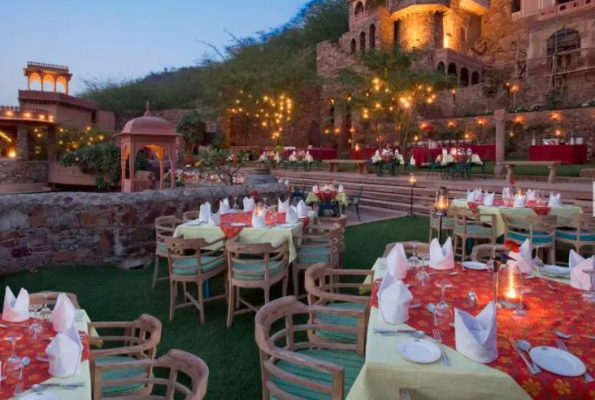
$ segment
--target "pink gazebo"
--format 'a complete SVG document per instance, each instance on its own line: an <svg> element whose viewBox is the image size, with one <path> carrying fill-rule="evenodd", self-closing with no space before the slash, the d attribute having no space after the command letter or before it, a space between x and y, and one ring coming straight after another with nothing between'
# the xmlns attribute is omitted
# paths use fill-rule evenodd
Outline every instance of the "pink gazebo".
<svg viewBox="0 0 595 400"><path fill-rule="evenodd" d="M144 116L129 121L119 135L121 150L121 165L122 171L121 192L128 193L142 190L141 186L135 179L134 167L137 153L144 148L148 148L154 151L159 161L160 177L160 189L163 190L165 178L164 167L165 155L169 156L170 164L171 187L173 190L176 186L175 174L176 166L177 139L181 136L175 130L172 124L161 118L151 116L149 109L149 103L147 103L147 109ZM128 161L130 176L126 178L126 162Z"/></svg>

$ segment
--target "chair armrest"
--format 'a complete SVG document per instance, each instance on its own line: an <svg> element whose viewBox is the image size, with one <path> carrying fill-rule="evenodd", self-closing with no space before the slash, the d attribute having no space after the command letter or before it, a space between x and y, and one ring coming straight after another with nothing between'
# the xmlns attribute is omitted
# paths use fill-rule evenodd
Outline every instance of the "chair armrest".
<svg viewBox="0 0 595 400"><path fill-rule="evenodd" d="M125 355L138 354L143 352L147 350L147 346L143 345L134 345L132 346L128 346L115 348L105 349L91 350L91 354L92 358L107 356L114 356Z"/></svg>
<svg viewBox="0 0 595 400"><path fill-rule="evenodd" d="M122 328L122 329L134 327L134 323L129 321L125 321L127 322L89 322L88 324L89 332L91 328L99 329L116 328Z"/></svg>
<svg viewBox="0 0 595 400"><path fill-rule="evenodd" d="M97 372L101 372L111 370L124 369L144 367L151 367L155 366L155 360L151 359L147 359L143 360L139 360L126 362L108 362L94 365Z"/></svg>

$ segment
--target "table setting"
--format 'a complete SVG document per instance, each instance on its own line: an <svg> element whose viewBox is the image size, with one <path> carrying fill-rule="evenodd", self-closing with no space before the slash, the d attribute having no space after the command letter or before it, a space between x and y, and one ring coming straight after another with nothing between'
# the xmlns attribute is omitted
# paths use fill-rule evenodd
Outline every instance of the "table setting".
<svg viewBox="0 0 595 400"><path fill-rule="evenodd" d="M88 318L84 310L77 310L68 297L63 293L59 295L53 310L47 306L47 297L43 304L29 304L29 293L22 288L16 298L10 288L6 286L0 326L0 333L3 339L0 343L0 399L17 398L23 400L91 399L91 386L89 362L90 355L89 338L87 331Z"/></svg>
<svg viewBox="0 0 595 400"><path fill-rule="evenodd" d="M455 398L459 399L496 398L516 399L591 398L595 392L595 328L590 317L595 309L595 257L585 259L572 251L570 258L570 267L547 266L518 246L507 245L507 251L488 263L455 262L448 239L442 247L435 238L430 247L430 254L414 254L409 260L397 244L385 259L378 259L373 268L375 272L365 364L348 398L390 398L391 387L412 389L419 398Z"/></svg>

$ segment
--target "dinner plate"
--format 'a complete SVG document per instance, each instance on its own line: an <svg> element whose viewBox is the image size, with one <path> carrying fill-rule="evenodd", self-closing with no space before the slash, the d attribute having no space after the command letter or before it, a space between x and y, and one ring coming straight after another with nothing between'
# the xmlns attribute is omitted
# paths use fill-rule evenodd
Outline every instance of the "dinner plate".
<svg viewBox="0 0 595 400"><path fill-rule="evenodd" d="M570 269L568 268L558 266L554 265L544 265L543 269L542 267L542 272L546 274L562 277L564 277L568 278L570 275Z"/></svg>
<svg viewBox="0 0 595 400"><path fill-rule="evenodd" d="M397 348L400 354L407 360L418 363L432 363L440 359L441 355L442 355L440 349L433 343L427 340L410 338L399 342Z"/></svg>
<svg viewBox="0 0 595 400"><path fill-rule="evenodd" d="M467 261L468 262L463 262L462 264L466 269L477 270L487 270L488 268L486 264L484 263L479 262Z"/></svg>
<svg viewBox="0 0 595 400"><path fill-rule="evenodd" d="M60 400L60 399L55 393L44 391L45 392L29 393L25 394L19 397L20 400Z"/></svg>
<svg viewBox="0 0 595 400"><path fill-rule="evenodd" d="M231 223L230 226L233 227L246 227L247 225L246 223L242 223L234 222L236 223Z"/></svg>
<svg viewBox="0 0 595 400"><path fill-rule="evenodd" d="M199 220L194 220L187 222L186 225L189 226L198 226L203 224L203 222Z"/></svg>
<svg viewBox="0 0 595 400"><path fill-rule="evenodd" d="M548 371L562 376L573 377L578 377L584 375L586 371L585 364L577 357L565 351L552 347L539 346L532 349L531 348L530 355L533 361L540 367Z"/></svg>

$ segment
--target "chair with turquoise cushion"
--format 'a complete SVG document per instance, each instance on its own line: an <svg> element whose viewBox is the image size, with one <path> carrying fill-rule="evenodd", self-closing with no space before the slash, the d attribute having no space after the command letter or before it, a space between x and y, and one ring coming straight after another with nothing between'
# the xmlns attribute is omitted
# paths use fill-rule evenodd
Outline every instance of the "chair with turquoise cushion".
<svg viewBox="0 0 595 400"><path fill-rule="evenodd" d="M583 257L587 255L584 249L590 247L591 251L591 254L595 254L595 217L588 214L578 214L571 217L569 227L561 227L556 230L556 242L570 245L574 247L575 251Z"/></svg>
<svg viewBox="0 0 595 400"><path fill-rule="evenodd" d="M364 365L366 310L346 309L318 306L308 306L298 301L296 297L290 296L273 301L261 308L256 315L255 326L255 334L260 353L263 399L295 399L299 398L318 399L345 399ZM327 338L323 340L314 332L333 331L338 333L353 332L355 336L355 343L340 342ZM318 317L323 314L354 319L358 322L351 327L327 324ZM301 316L310 318L303 323Z"/></svg>
<svg viewBox="0 0 595 400"><path fill-rule="evenodd" d="M468 250L469 241L474 245L480 244L479 242L491 244L496 244L497 237L496 224L496 215L492 214L483 214L477 210L459 209L454 215L454 252L456 257L459 245L461 246L461 262L467 261L467 254L470 253L473 246Z"/></svg>
<svg viewBox="0 0 595 400"><path fill-rule="evenodd" d="M98 336L90 336L89 340L93 343L104 343L104 348L91 350L91 356L90 360L94 391L94 398L98 399L106 397L128 396L145 396L150 391L150 387L137 380L151 375L152 371L150 367L135 366L131 367L124 367L129 363L141 360L151 360L155 358L157 347L162 337L162 325L158 318L144 314L136 320L131 322L89 322L89 332L97 332ZM118 366L101 373L100 368L106 365L113 365ZM101 389L100 381L110 383ZM126 382L130 379L135 379L136 383Z"/></svg>
<svg viewBox="0 0 595 400"><path fill-rule="evenodd" d="M308 304L317 306L341 309L365 311L366 318L362 320L349 316L324 313L320 314L313 313L310 317L315 322L346 328L345 331L336 331L325 329L318 330L312 333L311 340L332 340L340 342L357 343L357 327L360 322L366 324L369 313L369 304L374 272L370 270L346 270L331 268L324 264L315 264L308 268L305 275L305 287L308 294ZM354 290L368 295L353 294Z"/></svg>
<svg viewBox="0 0 595 400"><path fill-rule="evenodd" d="M442 231L446 231L446 237L454 231L454 214L458 211L458 207L451 207L447 212L446 216L442 217ZM434 231L435 231L438 238L440 235L440 220L436 213L434 206L432 205L429 210L430 220L429 238L428 243L432 242Z"/></svg>
<svg viewBox="0 0 595 400"><path fill-rule="evenodd" d="M532 248L536 249L538 254L548 250L549 256L549 263L555 264L555 251L557 216L541 216L537 215L520 218L502 213L502 217L504 222L505 228L504 240L510 240L521 246L527 239L531 244ZM542 260L545 255L541 254Z"/></svg>
<svg viewBox="0 0 595 400"><path fill-rule="evenodd" d="M338 268L340 259L340 251L339 247L343 237L343 228L337 223L332 225L310 225L305 227L302 235L294 235L294 240L297 251L297 257L292 266L292 276L294 295L299 298L299 273L306 270L312 265L320 263L324 263L334 268Z"/></svg>
<svg viewBox="0 0 595 400"><path fill-rule="evenodd" d="M286 240L279 243L248 243L242 242L240 236L228 241L226 245L228 270L228 304L227 327L231 327L234 315L257 311L259 307L249 303L246 299L241 297L240 289L260 289L264 291L264 304L269 303L271 287L280 282L282 283L282 292L285 297L287 291L289 258L289 242ZM240 308L242 304L245 308Z"/></svg>
<svg viewBox="0 0 595 400"><path fill-rule="evenodd" d="M224 249L226 239L224 236L217 240L209 242L201 238L194 239L172 238L165 239L168 250L168 260L170 276L170 309L169 320L173 320L176 309L195 306L199 312L200 325L204 324L204 303L227 298L227 293L206 298L204 294L204 282L218 275L225 274L227 267ZM196 299L188 290L188 284L194 284L198 285L198 296ZM177 304L179 283L182 287L184 302Z"/></svg>
<svg viewBox="0 0 595 400"><path fill-rule="evenodd" d="M155 399L164 399L183 398L187 400L201 400L205 397L207 389L209 372L208 366L199 358L192 354L179 350L172 349L165 355L157 359L134 360L129 358L124 360L110 360L96 364L95 374L93 378L93 400L99 400L103 398L108 398L117 400L146 398ZM141 396L134 393L129 397L130 392L124 392L120 389L129 387L139 387L145 393ZM154 369L166 370L166 378L160 378L146 372ZM140 374L122 374L121 371L138 371ZM116 376L117 378L109 379Z"/></svg>
<svg viewBox="0 0 595 400"><path fill-rule="evenodd" d="M169 279L168 275L160 277L159 274L160 259L167 259L167 247L165 244L165 239L173 237L175 230L182 222L175 216L162 216L164 217L159 217L155 220L156 238L156 243L155 260L152 287L154 290L158 281L165 281Z"/></svg>

